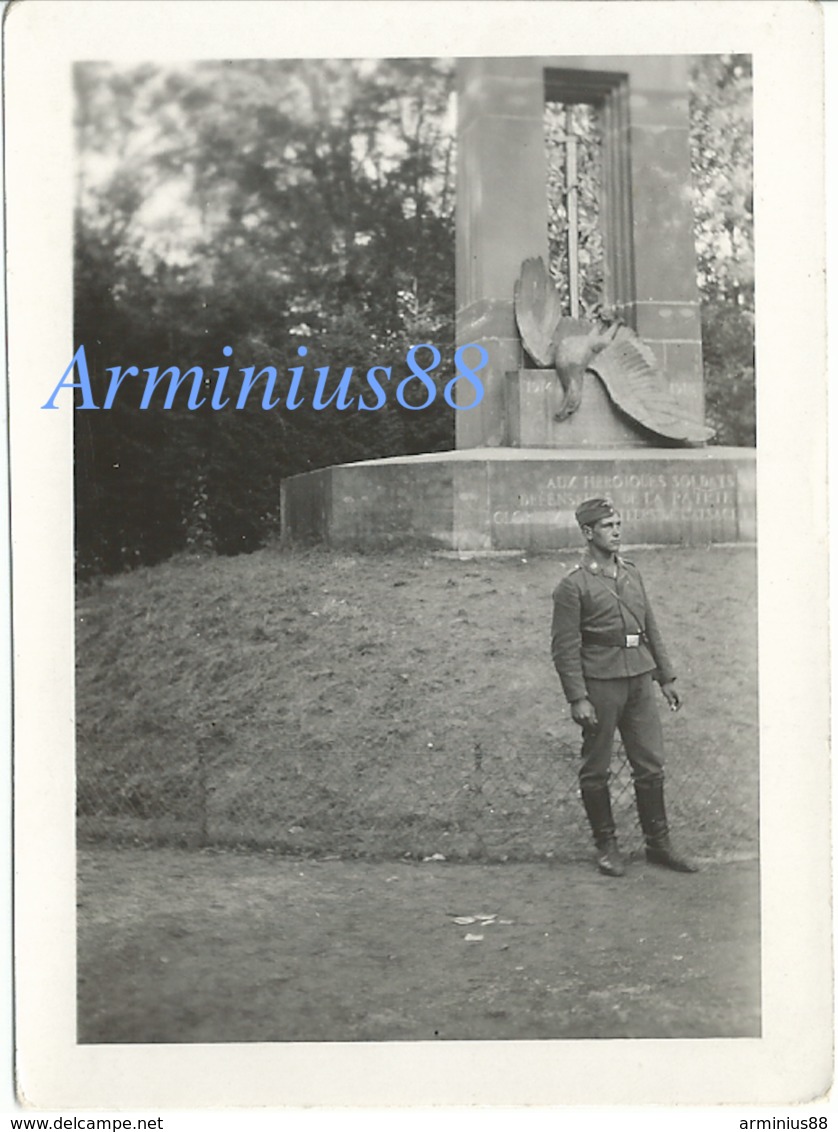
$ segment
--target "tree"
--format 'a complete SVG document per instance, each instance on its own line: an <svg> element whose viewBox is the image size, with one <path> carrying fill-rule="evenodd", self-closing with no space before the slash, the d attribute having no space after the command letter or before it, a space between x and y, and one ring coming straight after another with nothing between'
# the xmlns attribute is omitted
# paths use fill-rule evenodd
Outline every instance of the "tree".
<svg viewBox="0 0 838 1132"><path fill-rule="evenodd" d="M76 272L76 341L87 345L98 390L104 391L107 369L117 364L202 366L207 376L224 363L223 346L233 347L231 366L274 366L286 384L304 346L308 381L318 366L330 366L330 389L351 366L350 392L356 399L370 365L392 366L392 386L409 373L404 360L411 343L433 341L443 355L434 379L450 378L453 352L453 125L451 117L451 65L435 60L324 61L296 60L121 69L99 63L76 66L79 169ZM77 414L77 547L81 567L116 569L135 561L153 561L189 544L229 552L258 545L276 528L281 477L346 460L452 447L452 411L439 396L431 408L416 413L390 399L379 412L263 410L258 401L242 410L217 412L208 407L138 412L136 400L115 401L109 413Z"/></svg>
<svg viewBox="0 0 838 1132"><path fill-rule="evenodd" d="M754 342L754 286L752 77L750 57L741 55L697 56L691 69L691 155L698 278L702 302L702 332L708 421L717 429L716 443L740 445L755 445Z"/></svg>

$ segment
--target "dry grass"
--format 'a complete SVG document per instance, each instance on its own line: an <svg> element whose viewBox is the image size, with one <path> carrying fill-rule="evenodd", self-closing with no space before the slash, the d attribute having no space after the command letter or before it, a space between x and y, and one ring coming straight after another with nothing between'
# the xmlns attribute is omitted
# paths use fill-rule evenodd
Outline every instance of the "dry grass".
<svg viewBox="0 0 838 1132"><path fill-rule="evenodd" d="M86 587L79 597L77 637L78 773L82 833L273 845L290 851L528 858L587 853L587 840L575 795L577 732L569 718L549 656L550 594L569 556L460 561L409 552L376 557L268 548L239 558L180 559ZM707 856L756 852L757 749L755 554L750 548L646 549L629 554L641 568L679 672L684 711L666 718L671 815L687 829L690 847Z"/></svg>

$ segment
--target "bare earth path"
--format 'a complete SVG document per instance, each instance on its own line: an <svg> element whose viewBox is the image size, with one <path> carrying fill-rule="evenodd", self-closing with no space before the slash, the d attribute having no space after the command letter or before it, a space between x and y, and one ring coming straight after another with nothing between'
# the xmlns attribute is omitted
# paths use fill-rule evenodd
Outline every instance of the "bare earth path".
<svg viewBox="0 0 838 1132"><path fill-rule="evenodd" d="M665 1037L680 1038L759 1036L759 885L756 861L709 863L695 876L681 876L635 861L622 881L600 877L590 863L489 865L322 860L227 852L93 847L81 850L79 874L79 1040L84 1043L212 1042Z"/></svg>

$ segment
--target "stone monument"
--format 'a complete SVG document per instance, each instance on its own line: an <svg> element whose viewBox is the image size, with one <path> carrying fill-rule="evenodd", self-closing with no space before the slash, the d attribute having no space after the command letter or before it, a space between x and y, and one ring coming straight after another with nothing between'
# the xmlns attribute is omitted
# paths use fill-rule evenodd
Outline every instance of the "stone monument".
<svg viewBox="0 0 838 1132"><path fill-rule="evenodd" d="M290 477L282 491L283 533L339 546L380 547L408 543L457 551L551 549L578 545L574 509L580 498L608 493L623 513L631 542L699 544L756 540L754 451L706 446L700 324L690 193L687 57L611 57L471 58L458 63L457 343L482 345L490 359L480 374L486 394L472 410L456 412L456 451L365 461ZM547 100L596 105L602 124L602 225L605 302L623 328L656 375L666 416L687 425L667 436L649 427L657 418L615 389L614 348L595 350L576 370L569 400L559 367L539 355L539 337L521 321L521 288L543 286L535 306L555 303L542 284L532 284L536 264L548 262L547 168L543 109Z"/></svg>

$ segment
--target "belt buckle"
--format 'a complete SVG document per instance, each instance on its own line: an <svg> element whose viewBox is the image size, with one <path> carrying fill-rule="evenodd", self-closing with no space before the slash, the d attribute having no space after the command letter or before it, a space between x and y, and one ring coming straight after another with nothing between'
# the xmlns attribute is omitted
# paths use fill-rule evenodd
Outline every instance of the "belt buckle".
<svg viewBox="0 0 838 1132"><path fill-rule="evenodd" d="M640 646L640 634L626 634L626 648L635 648Z"/></svg>

